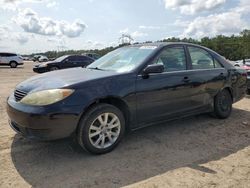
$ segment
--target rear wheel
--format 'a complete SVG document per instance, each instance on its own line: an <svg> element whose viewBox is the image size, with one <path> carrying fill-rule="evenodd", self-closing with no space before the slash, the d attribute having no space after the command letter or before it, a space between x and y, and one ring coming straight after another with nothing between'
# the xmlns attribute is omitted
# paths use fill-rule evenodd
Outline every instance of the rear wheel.
<svg viewBox="0 0 250 188"><path fill-rule="evenodd" d="M106 104L99 104L92 107L83 117L79 124L77 132L77 139L80 146L84 149L91 153L96 154L103 154L111 151L118 145L122 138L124 134L125 130L125 121L123 113L119 109L112 105Z"/></svg>
<svg viewBox="0 0 250 188"><path fill-rule="evenodd" d="M16 68L17 66L17 62L13 61L10 62L10 67L12 68Z"/></svg>
<svg viewBox="0 0 250 188"><path fill-rule="evenodd" d="M214 105L214 114L219 118L224 119L230 116L232 109L232 98L228 90L225 89L218 93L216 97L215 96Z"/></svg>
<svg viewBox="0 0 250 188"><path fill-rule="evenodd" d="M250 95L250 89L247 89L247 93L246 91L247 95Z"/></svg>

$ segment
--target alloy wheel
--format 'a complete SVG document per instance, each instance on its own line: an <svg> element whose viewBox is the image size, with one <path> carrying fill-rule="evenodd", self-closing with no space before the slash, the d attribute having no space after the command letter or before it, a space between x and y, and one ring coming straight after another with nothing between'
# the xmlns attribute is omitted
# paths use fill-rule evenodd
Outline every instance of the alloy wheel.
<svg viewBox="0 0 250 188"><path fill-rule="evenodd" d="M91 144L96 148L100 149L104 149L109 147L115 143L118 138L120 134L121 128L121 124L119 118L113 113L104 113L100 115L92 122L92 123L89 129L89 139Z"/></svg>

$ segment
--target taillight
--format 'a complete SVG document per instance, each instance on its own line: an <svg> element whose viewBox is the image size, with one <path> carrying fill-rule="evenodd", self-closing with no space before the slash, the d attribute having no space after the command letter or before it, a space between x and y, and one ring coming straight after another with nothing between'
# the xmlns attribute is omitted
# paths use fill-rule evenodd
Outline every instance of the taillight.
<svg viewBox="0 0 250 188"><path fill-rule="evenodd" d="M242 76L247 77L247 73L245 72L241 74Z"/></svg>
<svg viewBox="0 0 250 188"><path fill-rule="evenodd" d="M250 70L250 67L246 65L242 66L242 68L244 68L246 70Z"/></svg>

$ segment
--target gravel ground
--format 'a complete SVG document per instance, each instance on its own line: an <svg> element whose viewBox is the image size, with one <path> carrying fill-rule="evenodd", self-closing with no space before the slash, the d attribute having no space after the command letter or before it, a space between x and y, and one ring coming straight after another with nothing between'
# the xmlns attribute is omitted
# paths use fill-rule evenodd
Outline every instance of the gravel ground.
<svg viewBox="0 0 250 188"><path fill-rule="evenodd" d="M26 62L24 68L11 69L6 67L0 67L0 187L6 188L11 187L103 187L109 188L126 186L131 187L193 187L250 187L250 97L247 97L234 105L234 109L230 118L226 120L220 120L213 118L208 115L202 115L179 120L146 128L126 135L119 147L112 152L101 156L94 156L80 150L74 142L70 139L48 142L34 142L15 134L8 125L8 118L5 109L6 99L17 83L33 75L32 70L33 63Z"/></svg>

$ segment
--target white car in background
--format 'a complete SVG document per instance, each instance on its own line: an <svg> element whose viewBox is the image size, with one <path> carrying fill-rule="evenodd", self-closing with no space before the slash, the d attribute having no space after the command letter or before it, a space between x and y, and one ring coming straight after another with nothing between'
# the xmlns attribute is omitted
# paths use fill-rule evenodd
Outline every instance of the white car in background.
<svg viewBox="0 0 250 188"><path fill-rule="evenodd" d="M39 57L38 61L41 62L45 62L49 61L48 57L44 56L40 56L42 57Z"/></svg>
<svg viewBox="0 0 250 188"><path fill-rule="evenodd" d="M236 62L235 60L234 66L242 67L244 65L243 60L237 60Z"/></svg>
<svg viewBox="0 0 250 188"><path fill-rule="evenodd" d="M10 66L11 68L15 68L20 65L23 65L23 59L21 58L22 57L14 53L1 53L0 51L0 66L4 65L5 66Z"/></svg>
<svg viewBox="0 0 250 188"><path fill-rule="evenodd" d="M249 67L250 63L250 59L246 59L244 60L230 61L229 59L230 64L231 62L234 66L241 67L245 65L248 65Z"/></svg>

